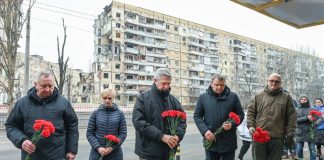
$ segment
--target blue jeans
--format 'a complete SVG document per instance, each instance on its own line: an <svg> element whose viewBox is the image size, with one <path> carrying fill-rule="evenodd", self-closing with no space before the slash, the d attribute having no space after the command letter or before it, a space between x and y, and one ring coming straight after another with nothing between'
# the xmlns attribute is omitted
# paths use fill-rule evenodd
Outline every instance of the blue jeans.
<svg viewBox="0 0 324 160"><path fill-rule="evenodd" d="M310 160L316 160L316 154L315 143L313 142L308 142L308 145L310 153ZM303 152L304 142L296 142L297 146L296 144L296 150L298 158L303 158Z"/></svg>

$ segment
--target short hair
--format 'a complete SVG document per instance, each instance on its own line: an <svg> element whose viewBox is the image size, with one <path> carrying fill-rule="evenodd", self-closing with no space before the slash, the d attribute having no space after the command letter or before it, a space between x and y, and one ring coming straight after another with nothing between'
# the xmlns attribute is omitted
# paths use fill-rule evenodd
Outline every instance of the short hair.
<svg viewBox="0 0 324 160"><path fill-rule="evenodd" d="M171 72L166 68L159 68L158 70L157 68L155 75L154 74L154 79L158 80L159 79L163 76L168 76L166 77L172 78Z"/></svg>
<svg viewBox="0 0 324 160"><path fill-rule="evenodd" d="M218 74L217 73L213 75L211 79L211 83L212 82L216 79L218 79L220 81L226 81L226 77L224 75Z"/></svg>
<svg viewBox="0 0 324 160"><path fill-rule="evenodd" d="M323 103L323 99L321 98L316 98L314 101L318 100L322 102L320 103Z"/></svg>
<svg viewBox="0 0 324 160"><path fill-rule="evenodd" d="M277 73L273 73L268 76L268 81L270 77L277 77L281 82L281 75Z"/></svg>
<svg viewBox="0 0 324 160"><path fill-rule="evenodd" d="M107 88L103 90L100 95L102 97L110 93L114 96L115 96L115 93L113 89Z"/></svg>
<svg viewBox="0 0 324 160"><path fill-rule="evenodd" d="M54 78L53 74L49 71L41 71L38 76L36 80L37 83L40 82L42 77L45 77L46 78L50 76Z"/></svg>

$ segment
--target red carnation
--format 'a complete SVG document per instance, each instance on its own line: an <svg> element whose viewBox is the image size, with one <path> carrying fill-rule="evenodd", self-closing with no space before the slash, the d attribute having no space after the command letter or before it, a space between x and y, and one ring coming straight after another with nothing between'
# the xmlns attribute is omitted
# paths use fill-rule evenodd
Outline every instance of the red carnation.
<svg viewBox="0 0 324 160"><path fill-rule="evenodd" d="M106 142L106 144L105 148L107 148L111 147L116 144L120 144L120 139L114 135L112 134L107 134L109 135L105 135L104 138ZM102 156L98 159L101 160L102 160L104 156Z"/></svg>
<svg viewBox="0 0 324 160"><path fill-rule="evenodd" d="M255 132L253 134L253 140L256 142L261 143L265 143L269 141L270 141L270 137L268 131L264 130L261 129L263 128L257 127Z"/></svg>
<svg viewBox="0 0 324 160"><path fill-rule="evenodd" d="M321 117L322 117L322 113L319 111L315 110L311 110L309 113L310 116L311 114L311 120L310 118L311 126L309 134L310 138L314 139L315 135L315 130L316 126L315 121Z"/></svg>

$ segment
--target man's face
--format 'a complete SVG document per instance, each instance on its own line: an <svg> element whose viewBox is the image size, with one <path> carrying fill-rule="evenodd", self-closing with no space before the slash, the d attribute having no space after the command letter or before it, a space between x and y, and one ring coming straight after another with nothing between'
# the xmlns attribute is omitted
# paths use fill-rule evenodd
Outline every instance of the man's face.
<svg viewBox="0 0 324 160"><path fill-rule="evenodd" d="M307 103L308 99L307 101L307 98L302 97L304 98L300 98L300 103L302 104Z"/></svg>
<svg viewBox="0 0 324 160"><path fill-rule="evenodd" d="M215 78L211 84L211 86L214 92L218 94L220 94L224 91L225 87L225 81L223 80L221 81L216 78L216 80Z"/></svg>
<svg viewBox="0 0 324 160"><path fill-rule="evenodd" d="M153 80L155 81L155 85L157 86L158 90L162 91L166 91L170 89L171 80L172 80L171 78L166 76L163 76L158 79Z"/></svg>
<svg viewBox="0 0 324 160"><path fill-rule="evenodd" d="M37 91L37 95L41 98L46 98L52 95L54 90L54 80L52 76L49 76L45 77L43 76L41 77L39 82L36 82L34 83Z"/></svg>
<svg viewBox="0 0 324 160"><path fill-rule="evenodd" d="M275 90L281 88L281 81L280 77L276 76L270 76L268 79L268 86L270 90Z"/></svg>

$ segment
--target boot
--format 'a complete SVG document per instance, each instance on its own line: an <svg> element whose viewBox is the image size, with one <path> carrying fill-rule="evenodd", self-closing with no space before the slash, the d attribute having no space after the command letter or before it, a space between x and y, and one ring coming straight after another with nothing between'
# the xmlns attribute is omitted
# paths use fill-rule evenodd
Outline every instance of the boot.
<svg viewBox="0 0 324 160"><path fill-rule="evenodd" d="M321 148L318 148L317 151L317 156L320 157L321 157L322 153L321 155Z"/></svg>

